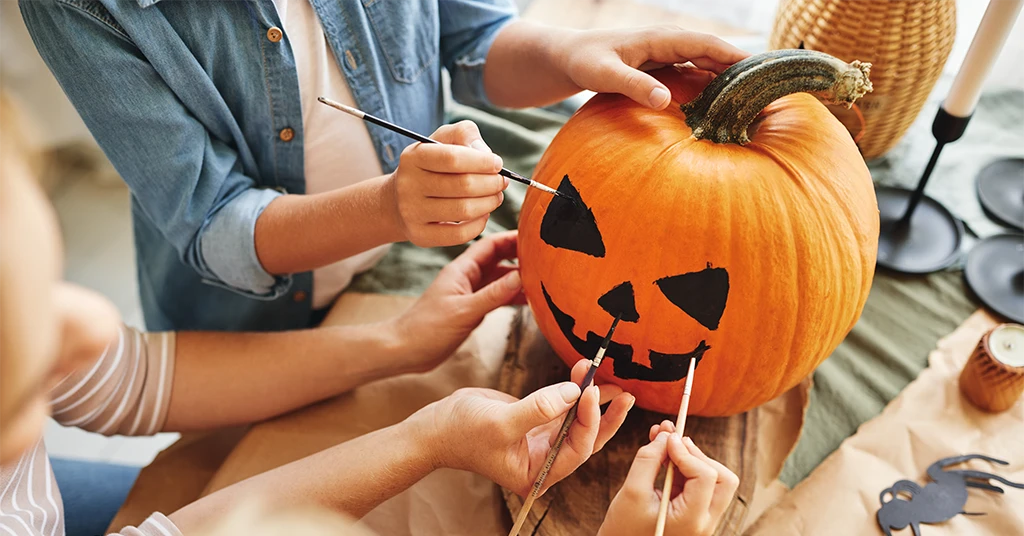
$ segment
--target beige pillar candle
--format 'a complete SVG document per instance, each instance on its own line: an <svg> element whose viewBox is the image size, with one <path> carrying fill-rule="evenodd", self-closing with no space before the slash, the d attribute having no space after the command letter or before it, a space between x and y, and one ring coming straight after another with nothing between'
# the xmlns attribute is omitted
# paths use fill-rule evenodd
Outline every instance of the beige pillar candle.
<svg viewBox="0 0 1024 536"><path fill-rule="evenodd" d="M971 115L978 101L983 83L996 59L1021 9L1023 0L990 0L987 8L949 93L942 106L945 111L954 116L967 117Z"/></svg>

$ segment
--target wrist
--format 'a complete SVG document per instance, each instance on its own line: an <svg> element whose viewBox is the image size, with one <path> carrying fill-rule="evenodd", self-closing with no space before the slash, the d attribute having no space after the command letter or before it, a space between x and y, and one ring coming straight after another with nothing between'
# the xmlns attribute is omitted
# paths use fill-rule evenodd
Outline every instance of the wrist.
<svg viewBox="0 0 1024 536"><path fill-rule="evenodd" d="M400 215L396 185L396 171L378 178L375 185L378 217L377 221L382 222L385 235L390 243L406 241L408 237Z"/></svg>
<svg viewBox="0 0 1024 536"><path fill-rule="evenodd" d="M415 456L426 469L428 473L441 468L458 468L453 462L451 453L446 441L447 435L442 431L436 413L439 402L434 402L422 408L401 423L403 435L411 443L410 448L415 450L417 454Z"/></svg>

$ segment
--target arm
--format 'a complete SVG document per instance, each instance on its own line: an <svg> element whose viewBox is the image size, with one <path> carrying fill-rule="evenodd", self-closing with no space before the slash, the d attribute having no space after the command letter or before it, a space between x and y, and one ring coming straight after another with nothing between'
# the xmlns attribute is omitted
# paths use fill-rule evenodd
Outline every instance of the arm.
<svg viewBox="0 0 1024 536"><path fill-rule="evenodd" d="M250 174L254 157L236 146L229 127L212 123L209 112L200 119L186 103L218 106L214 103L195 103L197 98L216 89L196 90L212 81L185 76L165 78L119 25L97 4L88 9L46 0L22 0L20 8L35 45L104 152L131 189L143 212L177 251L181 259L205 278L247 294L273 298L287 291L289 279L279 275L311 270L382 244L404 239L395 217L393 188L386 188L387 177L379 177L361 184L318 195L286 195L258 186Z"/></svg>
<svg viewBox="0 0 1024 536"><path fill-rule="evenodd" d="M549 476L549 486L568 475L605 444L623 423L634 398L613 387L590 387L582 396L576 383L566 382L542 389L521 400L489 389L463 389L426 407L399 424L366 435L220 490L169 516L185 534L203 520L222 515L239 502L255 496L277 507L311 503L361 517L384 501L409 487L437 468L445 467L473 471L520 495L527 492L543 465L549 446L558 432L562 417L579 398L579 415ZM573 368L573 379L580 382L587 369L585 359ZM599 405L602 401L610 405L602 417Z"/></svg>
<svg viewBox="0 0 1024 536"><path fill-rule="evenodd" d="M583 90L624 94L642 105L656 109L663 109L670 100L669 89L642 71L666 65L691 61L698 67L719 72L748 54L713 36L667 27L627 30L602 30L582 31L547 26L525 21L517 21L501 30L487 54L483 77L484 86L488 99L496 105L510 107L540 106L556 102Z"/></svg>

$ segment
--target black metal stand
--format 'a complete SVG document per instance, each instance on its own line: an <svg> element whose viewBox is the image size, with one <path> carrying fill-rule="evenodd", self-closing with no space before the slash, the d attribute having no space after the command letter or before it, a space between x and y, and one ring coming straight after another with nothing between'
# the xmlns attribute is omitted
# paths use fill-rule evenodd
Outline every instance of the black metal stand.
<svg viewBox="0 0 1024 536"><path fill-rule="evenodd" d="M1005 226L1024 231L1024 158L1004 158L993 162L989 164L979 172L977 183L977 192L980 203L988 216Z"/></svg>
<svg viewBox="0 0 1024 536"><path fill-rule="evenodd" d="M973 247L968 257L964 272L964 276L968 285L981 301L993 311L1017 323L1024 323L1024 234L1001 234L982 240Z"/></svg>
<svg viewBox="0 0 1024 536"><path fill-rule="evenodd" d="M879 266L903 273L916 274L930 273L945 268L957 260L964 231L963 223L938 202L924 194L924 190L945 144L955 141L961 137L971 117L956 117L939 108L932 126L932 132L936 140L936 146L920 180L914 190L892 187L877 187L876 191L881 221L877 262Z"/></svg>

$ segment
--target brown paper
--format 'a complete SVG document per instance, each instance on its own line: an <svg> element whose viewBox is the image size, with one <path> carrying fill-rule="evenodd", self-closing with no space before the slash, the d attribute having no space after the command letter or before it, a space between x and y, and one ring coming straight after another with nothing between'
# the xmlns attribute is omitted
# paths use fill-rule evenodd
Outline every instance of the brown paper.
<svg viewBox="0 0 1024 536"><path fill-rule="evenodd" d="M967 467L997 474L1016 482L1024 482L1024 401L1003 413L988 414L972 406L960 393L956 380L968 356L984 332L997 324L996 320L981 310L969 317L953 334L942 339L929 357L929 366L888 405L880 416L862 425L856 434L849 438L806 479L756 521L746 534L753 536L789 534L869 535L882 533L876 521L880 493L899 479L913 480L923 486L929 482L924 472L928 466L941 458L972 453L980 453L1008 461L1009 465L999 466L976 460L966 463ZM983 516L956 516L945 523L921 526L923 536L960 535L1001 535L1024 534L1024 491L1003 486L1005 495L971 488L965 511L984 512ZM893 534L910 534L910 528Z"/></svg>
<svg viewBox="0 0 1024 536"><path fill-rule="evenodd" d="M514 310L502 308L489 314L481 325L447 361L430 373L401 376L373 383L336 398L254 426L240 442L207 486L204 495L249 477L367 433L399 422L420 408L462 387L491 387L496 384L497 374L504 355ZM485 478L467 472L439 469L409 489L382 504L363 518L362 524L378 533L392 536L417 535L500 534L504 529L502 517L504 511L497 488ZM337 325L372 322L396 316L413 304L413 298L380 295L347 293L338 302L324 323Z"/></svg>

